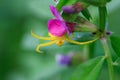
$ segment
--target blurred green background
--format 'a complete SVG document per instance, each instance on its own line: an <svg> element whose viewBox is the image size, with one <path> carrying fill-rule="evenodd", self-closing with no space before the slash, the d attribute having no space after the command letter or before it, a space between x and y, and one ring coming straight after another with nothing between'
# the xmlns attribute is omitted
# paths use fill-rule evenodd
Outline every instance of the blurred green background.
<svg viewBox="0 0 120 80"><path fill-rule="evenodd" d="M55 5L53 1L54 0L0 0L0 80L70 80L68 79L74 68L61 67L57 65L55 59L55 55L59 53L67 53L71 51L78 52L80 52L80 46L76 45L65 45L61 47L58 47L55 45L50 46L41 48L43 51L44 49L45 54L38 54L34 51L36 47L39 42L42 43L47 41L38 40L32 37L30 33L31 29L36 33L39 35L43 36L47 36L47 21L53 17L49 9L49 5ZM120 1L118 0L113 0L107 5L109 16L108 14L109 30L111 30L116 35L120 36L120 9ZM98 16L97 12L97 8L94 8L93 6L89 9L91 13L93 18L97 20ZM96 56L104 54L101 50L102 50L101 45L99 45L99 41L98 41L95 53L95 57ZM108 80L108 76L106 67L102 71L102 76L101 74L100 80ZM116 74L116 80L119 80L120 71L115 70ZM114 53L113 51L113 55L115 55ZM97 21L93 21L96 22L97 24ZM104 78L102 77L105 76Z"/></svg>

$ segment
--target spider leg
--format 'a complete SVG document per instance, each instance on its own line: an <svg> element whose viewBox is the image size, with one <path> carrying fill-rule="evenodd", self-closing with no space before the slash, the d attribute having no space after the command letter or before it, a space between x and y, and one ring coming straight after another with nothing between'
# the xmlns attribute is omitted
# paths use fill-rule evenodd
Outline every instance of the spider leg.
<svg viewBox="0 0 120 80"><path fill-rule="evenodd" d="M31 35L36 38L38 39L47 40L54 40L52 38L48 37L42 37L37 35L32 31L31 30Z"/></svg>
<svg viewBox="0 0 120 80"><path fill-rule="evenodd" d="M43 51L40 51L40 47L44 46L48 46L54 44L56 42L54 41L50 41L52 42L48 42L43 44L38 44L36 48L36 52L41 53L43 53Z"/></svg>
<svg viewBox="0 0 120 80"><path fill-rule="evenodd" d="M93 42L97 40L98 38L93 39L93 40L82 42L75 41L71 39L67 38L66 37L66 41L67 41L71 43L83 45L84 44L88 44Z"/></svg>

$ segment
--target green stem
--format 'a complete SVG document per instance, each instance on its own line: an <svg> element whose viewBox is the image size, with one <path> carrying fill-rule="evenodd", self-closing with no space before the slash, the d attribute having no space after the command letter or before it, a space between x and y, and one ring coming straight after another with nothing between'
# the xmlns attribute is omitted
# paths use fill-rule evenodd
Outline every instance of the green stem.
<svg viewBox="0 0 120 80"><path fill-rule="evenodd" d="M89 46L88 45L84 45L83 51L84 55L83 55L87 60L89 57Z"/></svg>
<svg viewBox="0 0 120 80"><path fill-rule="evenodd" d="M105 6L101 6L103 7L99 7L99 18L100 18L99 22L100 20L99 25L100 28L103 32L105 30L106 18L107 11Z"/></svg>
<svg viewBox="0 0 120 80"><path fill-rule="evenodd" d="M114 80L114 73L113 69L112 60L110 52L109 47L107 43L106 38L102 38L101 41L102 42L105 53L105 54L107 58L106 57L107 61L108 67L110 80Z"/></svg>
<svg viewBox="0 0 120 80"><path fill-rule="evenodd" d="M93 58L95 54L94 49L95 51L95 43L91 43L93 44L89 44L89 59Z"/></svg>

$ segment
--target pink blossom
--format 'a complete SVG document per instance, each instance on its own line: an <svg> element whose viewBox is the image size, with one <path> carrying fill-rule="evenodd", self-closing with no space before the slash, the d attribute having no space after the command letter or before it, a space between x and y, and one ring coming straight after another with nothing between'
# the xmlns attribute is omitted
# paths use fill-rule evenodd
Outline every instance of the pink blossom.
<svg viewBox="0 0 120 80"><path fill-rule="evenodd" d="M57 9L53 6L51 4L50 9L51 11L55 18L56 19L50 19L48 22L48 30L52 35L57 36L62 36L67 33L69 34L70 33L67 26L66 25L65 21L64 20L61 16Z"/></svg>

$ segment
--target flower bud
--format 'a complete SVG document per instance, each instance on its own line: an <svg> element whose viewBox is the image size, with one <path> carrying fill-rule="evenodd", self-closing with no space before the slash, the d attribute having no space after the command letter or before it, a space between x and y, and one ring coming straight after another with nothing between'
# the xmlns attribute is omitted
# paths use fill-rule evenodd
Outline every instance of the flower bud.
<svg viewBox="0 0 120 80"><path fill-rule="evenodd" d="M106 31L106 35L110 35L114 32L109 31Z"/></svg>
<svg viewBox="0 0 120 80"><path fill-rule="evenodd" d="M58 54L55 56L57 64L61 66L65 65L66 66L74 66L79 65L79 64L87 59L86 56L80 55L79 53L71 52L67 54Z"/></svg>
<svg viewBox="0 0 120 80"><path fill-rule="evenodd" d="M80 12L81 11L89 5L82 2L78 2L73 5L67 6L63 6L62 10L63 10L64 13L74 14Z"/></svg>
<svg viewBox="0 0 120 80"><path fill-rule="evenodd" d="M63 65L70 66L71 64L71 62L72 54L64 55L66 54L57 54L55 58L56 58L56 60L59 65Z"/></svg>
<svg viewBox="0 0 120 80"><path fill-rule="evenodd" d="M77 32L96 32L97 30L97 26L96 26L90 22L85 19L81 17L77 17L76 21L77 23L78 24L74 27L74 31Z"/></svg>
<svg viewBox="0 0 120 80"><path fill-rule="evenodd" d="M64 13L74 14L75 13L75 9L73 8L73 4L72 6L63 6L62 10L63 10Z"/></svg>

